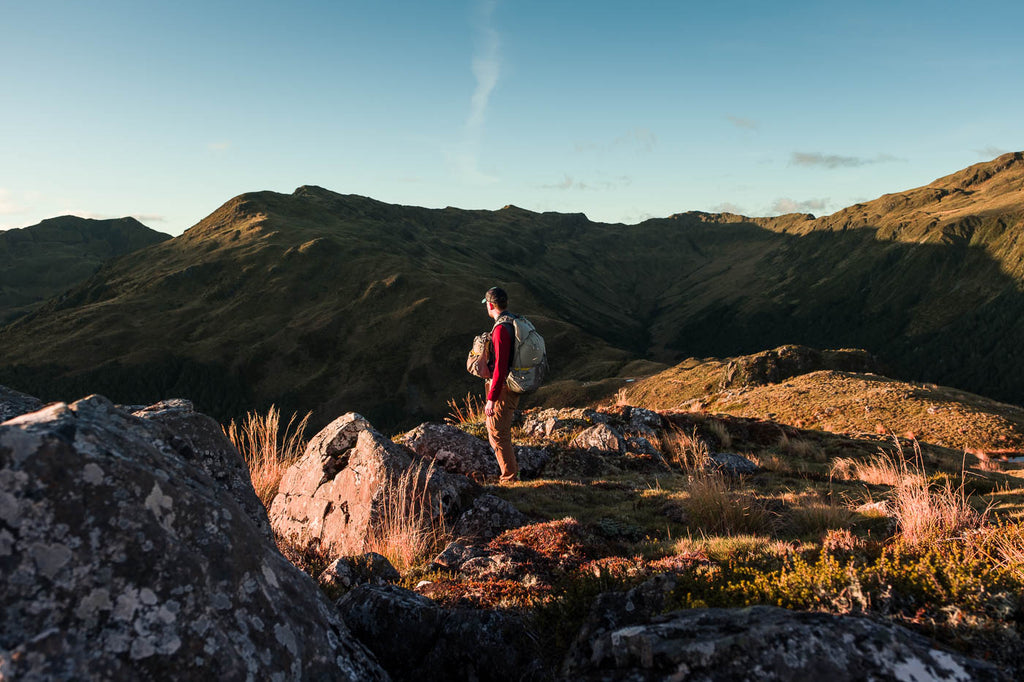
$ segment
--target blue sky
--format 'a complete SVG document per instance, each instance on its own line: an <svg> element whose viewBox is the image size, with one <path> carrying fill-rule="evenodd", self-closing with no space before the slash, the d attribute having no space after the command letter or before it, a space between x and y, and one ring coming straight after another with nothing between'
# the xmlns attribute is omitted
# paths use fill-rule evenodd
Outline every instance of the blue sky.
<svg viewBox="0 0 1024 682"><path fill-rule="evenodd" d="M1024 150L1024 2L719 2L399 1L196 2L0 0L0 228L22 227L66 212L91 217L135 216L155 229L178 235L238 193L268 189L287 193L306 183L404 205L497 209L509 203L536 211L584 212L593 220L630 223L689 210L729 210L755 216L802 210L821 216L862 200L917 186L1003 152Z"/></svg>

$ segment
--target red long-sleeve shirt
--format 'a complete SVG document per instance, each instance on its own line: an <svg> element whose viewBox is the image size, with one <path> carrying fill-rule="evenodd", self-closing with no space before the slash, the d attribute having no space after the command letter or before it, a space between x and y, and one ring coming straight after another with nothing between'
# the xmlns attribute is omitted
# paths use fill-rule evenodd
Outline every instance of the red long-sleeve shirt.
<svg viewBox="0 0 1024 682"><path fill-rule="evenodd" d="M495 325L492 331L491 336L494 358L494 364L489 388L486 399L491 401L498 400L504 389L511 366L515 339L512 330L512 323Z"/></svg>

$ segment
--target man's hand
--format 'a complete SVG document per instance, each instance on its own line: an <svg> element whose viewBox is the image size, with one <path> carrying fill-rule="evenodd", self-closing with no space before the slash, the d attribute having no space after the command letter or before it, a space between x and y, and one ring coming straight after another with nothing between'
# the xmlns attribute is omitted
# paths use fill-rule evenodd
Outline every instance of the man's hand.
<svg viewBox="0 0 1024 682"><path fill-rule="evenodd" d="M494 415L494 400L487 400L485 406L485 415L489 417Z"/></svg>

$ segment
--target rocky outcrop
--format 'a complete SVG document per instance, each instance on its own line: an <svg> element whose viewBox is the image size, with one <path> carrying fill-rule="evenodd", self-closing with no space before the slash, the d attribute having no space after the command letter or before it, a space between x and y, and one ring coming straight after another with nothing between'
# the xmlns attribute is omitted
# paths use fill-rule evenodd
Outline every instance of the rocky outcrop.
<svg viewBox="0 0 1024 682"><path fill-rule="evenodd" d="M510 502L486 493L474 500L472 506L461 515L452 530L453 537L466 541L489 541L507 530L520 527L530 523L529 519Z"/></svg>
<svg viewBox="0 0 1024 682"><path fill-rule="evenodd" d="M36 398L0 385L0 423L17 416L38 410L43 406L43 402Z"/></svg>
<svg viewBox="0 0 1024 682"><path fill-rule="evenodd" d="M880 623L863 618L814 612L796 612L774 607L760 606L742 609L694 609L669 613L634 624L591 629L587 638L580 636L566 660L563 671L567 679L599 681L649 681L671 679L738 681L757 680L778 681L827 680L834 682L869 680L1000 680L1005 679L994 666L933 647L926 638L896 625Z"/></svg>
<svg viewBox="0 0 1024 682"><path fill-rule="evenodd" d="M393 496L404 489L408 499L418 498L422 509L432 517L442 515L451 522L479 492L479 487L464 476L452 475L423 463L411 468L415 453L380 434L361 415L349 413L332 422L311 440L302 457L285 472L271 507L270 520L276 532L301 546L315 547L333 557L362 554L376 527L386 518Z"/></svg>
<svg viewBox="0 0 1024 682"><path fill-rule="evenodd" d="M169 425L123 413L105 398L93 396L69 405L58 403L0 424L0 610L0 678L21 680L262 679L384 680L388 677L348 630L314 583L279 553L238 497L256 499L253 489L229 491L205 468L189 433L175 434Z"/></svg>
<svg viewBox="0 0 1024 682"><path fill-rule="evenodd" d="M730 361L719 384L720 390L748 386L757 386L780 382L793 377L821 370L833 370L855 372L882 372L883 368L875 358L865 350L839 350L823 351L799 345L787 345L775 349L736 358Z"/></svg>
<svg viewBox="0 0 1024 682"><path fill-rule="evenodd" d="M414 451L419 459L432 459L446 471L457 474L496 477L501 474L493 451L487 442L448 424L428 422L417 427L403 436L400 441ZM516 446L515 450L521 478L534 478L551 458L545 449Z"/></svg>
<svg viewBox="0 0 1024 682"><path fill-rule="evenodd" d="M443 608L427 598L399 587L361 585L337 601L340 612L354 634L373 652L395 681L432 682L531 680L550 679L540 661L538 642L518 616L498 611Z"/></svg>

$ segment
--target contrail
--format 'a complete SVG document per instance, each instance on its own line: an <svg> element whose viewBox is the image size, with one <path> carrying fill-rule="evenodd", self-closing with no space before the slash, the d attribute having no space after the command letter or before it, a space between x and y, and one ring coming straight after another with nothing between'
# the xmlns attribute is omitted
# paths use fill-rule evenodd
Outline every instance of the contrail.
<svg viewBox="0 0 1024 682"><path fill-rule="evenodd" d="M497 0L486 0L478 6L478 16L477 31L479 35L478 46L470 65L476 81L476 85L470 103L470 111L465 124L462 151L457 157L457 164L462 175L467 179L474 182L493 182L497 179L486 175L478 169L478 154L487 109L490 96L497 84L500 74L499 35L492 25L491 20L497 4Z"/></svg>
<svg viewBox="0 0 1024 682"><path fill-rule="evenodd" d="M470 133L477 133L482 127L490 95L497 83L500 73L499 48L500 43L498 33L491 25L491 18L497 3L493 0L488 0L480 6L481 21L478 29L482 35L480 50L472 59L472 70L476 80L476 87L472 96L470 113L467 123L467 128Z"/></svg>

